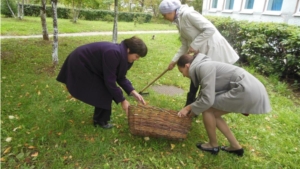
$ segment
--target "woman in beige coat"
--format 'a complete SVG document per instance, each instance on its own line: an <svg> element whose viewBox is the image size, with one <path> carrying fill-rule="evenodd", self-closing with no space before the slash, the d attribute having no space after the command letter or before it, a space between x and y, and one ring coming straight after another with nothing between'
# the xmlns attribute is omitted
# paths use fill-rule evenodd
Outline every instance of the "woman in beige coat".
<svg viewBox="0 0 300 169"><path fill-rule="evenodd" d="M199 94L195 102L189 105L188 105L178 112L179 117L186 116L190 111L197 115L202 113L204 125L208 135L209 141L208 143L198 143L197 146L200 150L211 152L213 154L218 154L220 148L219 148L216 136L216 128L218 128L224 135L230 143L230 147L221 147L221 150L241 156L243 155L244 151L230 130L227 124L221 116L230 112L246 114L261 114L270 112L271 108L267 92L263 84L252 75L242 68L232 65L224 63L212 61L206 55L200 54L195 57L186 54L181 56L177 63L178 68L181 73L192 80L194 86L201 86Z"/></svg>
<svg viewBox="0 0 300 169"><path fill-rule="evenodd" d="M170 63L168 67L169 70L172 70L180 56L187 53L202 53L206 55L212 59L210 60L233 64L240 58L235 51L227 41L220 33L212 23L204 17L192 7L185 5L181 5L181 2L178 0L164 0L159 4L159 9L164 18L169 21L175 23L180 34L181 46L179 50L175 55ZM187 104L191 103L195 98L198 88L193 88L193 85L191 83L190 90L187 97Z"/></svg>

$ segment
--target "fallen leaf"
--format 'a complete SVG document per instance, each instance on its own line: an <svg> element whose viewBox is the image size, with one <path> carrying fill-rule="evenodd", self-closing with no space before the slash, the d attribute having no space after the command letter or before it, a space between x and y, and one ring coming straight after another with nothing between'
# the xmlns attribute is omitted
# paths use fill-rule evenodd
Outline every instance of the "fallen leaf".
<svg viewBox="0 0 300 169"><path fill-rule="evenodd" d="M3 162L7 161L6 160L6 159L2 157L0 161Z"/></svg>
<svg viewBox="0 0 300 169"><path fill-rule="evenodd" d="M14 119L15 117L11 115L10 114L9 119Z"/></svg>
<svg viewBox="0 0 300 169"><path fill-rule="evenodd" d="M115 138L114 143L117 143L118 141L118 139L116 139Z"/></svg>
<svg viewBox="0 0 300 169"><path fill-rule="evenodd" d="M31 157L37 157L38 156L38 152L36 152L32 154Z"/></svg>
<svg viewBox="0 0 300 169"><path fill-rule="evenodd" d="M144 137L145 142L146 141L149 141L151 139L148 137Z"/></svg>
<svg viewBox="0 0 300 169"><path fill-rule="evenodd" d="M12 138L13 137L7 137L6 140L6 142L11 142Z"/></svg>
<svg viewBox="0 0 300 169"><path fill-rule="evenodd" d="M15 131L18 129L21 129L21 126L17 127L12 130Z"/></svg>
<svg viewBox="0 0 300 169"><path fill-rule="evenodd" d="M171 149L172 151L175 147L175 144L171 144Z"/></svg>
<svg viewBox="0 0 300 169"><path fill-rule="evenodd" d="M199 154L200 157L204 157L204 154L202 153Z"/></svg>
<svg viewBox="0 0 300 169"><path fill-rule="evenodd" d="M38 91L38 95L41 95L41 93L42 92Z"/></svg>
<svg viewBox="0 0 300 169"><path fill-rule="evenodd" d="M5 154L6 154L10 152L11 148L11 147L6 148L8 149L4 149L6 150L2 153Z"/></svg>
<svg viewBox="0 0 300 169"><path fill-rule="evenodd" d="M35 149L35 147L34 146L30 146L27 148L31 149Z"/></svg>
<svg viewBox="0 0 300 169"><path fill-rule="evenodd" d="M180 159L180 163L184 166L187 165L182 161Z"/></svg>
<svg viewBox="0 0 300 169"><path fill-rule="evenodd" d="M127 162L131 160L127 158L125 159L123 159L122 162Z"/></svg>

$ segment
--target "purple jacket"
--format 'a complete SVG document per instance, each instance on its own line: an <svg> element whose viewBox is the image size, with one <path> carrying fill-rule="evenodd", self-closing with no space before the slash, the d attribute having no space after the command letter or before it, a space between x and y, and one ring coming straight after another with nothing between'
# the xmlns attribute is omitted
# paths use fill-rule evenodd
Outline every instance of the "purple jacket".
<svg viewBox="0 0 300 169"><path fill-rule="evenodd" d="M116 44L108 42L97 42L95 43L87 44L79 47L70 54L65 61L57 78L57 81L65 83L71 95L77 99L93 106L105 109L111 109L112 99L117 103L125 100L121 89L116 85L118 84L128 94L134 89L130 81L126 77L126 73L131 67L133 63L128 63L127 55L127 49L123 42L120 44Z"/></svg>

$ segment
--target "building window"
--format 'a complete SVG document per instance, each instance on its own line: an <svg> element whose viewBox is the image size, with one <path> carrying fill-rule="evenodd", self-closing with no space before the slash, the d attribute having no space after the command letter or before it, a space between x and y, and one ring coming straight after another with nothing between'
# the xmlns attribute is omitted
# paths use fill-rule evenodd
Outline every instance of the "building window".
<svg viewBox="0 0 300 169"><path fill-rule="evenodd" d="M225 10L232 10L233 9L234 1L235 0L226 0L225 5Z"/></svg>
<svg viewBox="0 0 300 169"><path fill-rule="evenodd" d="M255 0L246 0L245 3L244 9L253 9L254 1Z"/></svg>
<svg viewBox="0 0 300 169"><path fill-rule="evenodd" d="M282 4L283 0L269 0L268 4L267 5L267 11L281 11Z"/></svg>
<svg viewBox="0 0 300 169"><path fill-rule="evenodd" d="M300 0L298 0L298 1L295 14L293 15L296 16L300 16Z"/></svg>
<svg viewBox="0 0 300 169"><path fill-rule="evenodd" d="M218 0L212 0L211 7L212 8L217 8Z"/></svg>

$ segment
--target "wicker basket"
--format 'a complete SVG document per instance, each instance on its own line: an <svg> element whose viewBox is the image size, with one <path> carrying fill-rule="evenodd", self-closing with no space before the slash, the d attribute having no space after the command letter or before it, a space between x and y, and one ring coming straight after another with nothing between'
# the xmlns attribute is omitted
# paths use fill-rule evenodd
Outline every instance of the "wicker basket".
<svg viewBox="0 0 300 169"><path fill-rule="evenodd" d="M141 105L133 106L131 105L129 108L128 121L131 134L140 136L157 137L161 137L174 140L182 139L186 138L191 126L192 118L190 117L184 117L182 118L178 117L177 112L170 110L166 110L150 106L145 106Z"/></svg>

